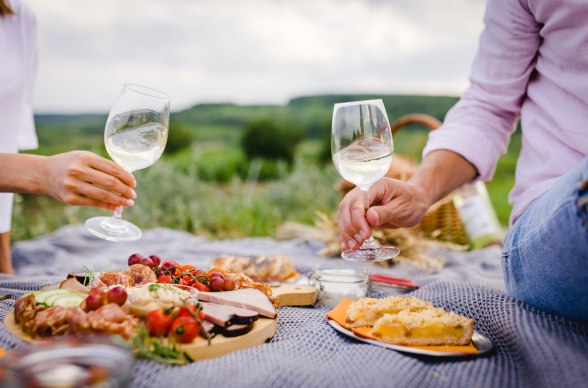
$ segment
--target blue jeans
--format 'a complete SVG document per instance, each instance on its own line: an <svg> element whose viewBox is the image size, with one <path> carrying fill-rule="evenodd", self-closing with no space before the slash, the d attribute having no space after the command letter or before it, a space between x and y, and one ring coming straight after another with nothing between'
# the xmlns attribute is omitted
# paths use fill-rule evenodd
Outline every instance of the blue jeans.
<svg viewBox="0 0 588 388"><path fill-rule="evenodd" d="M512 227L506 238L502 258L507 294L539 309L574 319L588 321L588 156L582 162L556 181L552 188L533 202Z"/></svg>

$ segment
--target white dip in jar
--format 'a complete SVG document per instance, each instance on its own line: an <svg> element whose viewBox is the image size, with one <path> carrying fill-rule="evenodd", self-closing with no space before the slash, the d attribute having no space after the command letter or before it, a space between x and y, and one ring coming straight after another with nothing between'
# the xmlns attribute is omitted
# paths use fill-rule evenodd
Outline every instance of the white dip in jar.
<svg viewBox="0 0 588 388"><path fill-rule="evenodd" d="M334 307L344 298L349 298L355 300L366 296L368 285L368 274L367 270L362 268L340 267L329 265L320 265L313 268L309 276L309 283L318 289L318 298L319 302L327 306Z"/></svg>

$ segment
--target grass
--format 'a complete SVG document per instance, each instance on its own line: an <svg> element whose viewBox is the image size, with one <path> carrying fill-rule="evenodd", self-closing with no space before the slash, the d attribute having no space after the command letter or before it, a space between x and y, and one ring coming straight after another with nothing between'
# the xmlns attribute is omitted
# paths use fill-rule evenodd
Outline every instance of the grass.
<svg viewBox="0 0 588 388"><path fill-rule="evenodd" d="M138 198L135 206L124 211L124 217L145 229L162 226L186 231L215 238L233 238L249 236L274 236L277 227L287 220L311 224L317 211L331 213L336 207L341 195L332 188L338 178L332 168L322 168L307 164L301 157L290 175L283 179L266 183L248 182L235 178L222 185L201 180L198 176L196 166L184 172L178 172L173 162L162 161L147 169L136 173ZM12 235L15 240L30 239L52 231L63 225L82 223L88 218L109 213L96 209L66 206L51 198L29 195L18 195L15 204Z"/></svg>

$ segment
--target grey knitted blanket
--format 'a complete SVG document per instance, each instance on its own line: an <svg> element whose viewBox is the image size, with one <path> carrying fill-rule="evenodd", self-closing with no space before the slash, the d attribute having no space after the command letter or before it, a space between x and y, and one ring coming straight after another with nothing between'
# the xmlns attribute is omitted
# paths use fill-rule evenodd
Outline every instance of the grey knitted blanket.
<svg viewBox="0 0 588 388"><path fill-rule="evenodd" d="M476 329L493 340L497 350L488 355L469 359L439 359L413 356L359 342L339 334L327 324L325 314L328 309L319 305L314 308L283 307L279 311L279 326L277 334L266 344L232 353L226 356L176 367L140 360L135 367L132 386L141 387L402 387L583 387L588 380L588 325L544 313L506 297L503 289L499 248L490 248L467 253L439 252L446 262L446 267L435 273L427 273L408 265L399 265L388 269L369 267L378 272L400 277L409 277L422 286L411 295L432 301L436 305L475 319ZM11 294L17 297L44 284L60 280L69 272L82 270L82 267L116 270L124 268L130 253L157 254L164 258L207 267L211 260L221 254L255 255L281 253L292 258L300 272L305 273L314 265L328 261L316 253L322 244L303 240L278 241L262 238L255 238L225 241L212 241L185 233L166 229L148 230L140 241L128 243L112 243L93 238L81 227L63 227L55 233L36 240L16 243L14 253L17 276L0 276L0 295ZM0 328L0 346L10 349L27 346L9 333L2 324ZM1 321L15 304L13 299L0 302L0 317Z"/></svg>

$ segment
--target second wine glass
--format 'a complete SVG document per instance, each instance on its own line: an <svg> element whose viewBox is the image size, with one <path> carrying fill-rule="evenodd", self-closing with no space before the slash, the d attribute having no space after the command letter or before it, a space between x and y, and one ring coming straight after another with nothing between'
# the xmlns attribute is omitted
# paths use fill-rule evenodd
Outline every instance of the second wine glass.
<svg viewBox="0 0 588 388"><path fill-rule="evenodd" d="M391 165L394 150L391 130L382 100L368 100L335 104L333 114L331 144L333 162L340 175L348 181L355 184L361 191L364 208L366 212L370 205L368 191L373 183L385 176ZM359 250L342 252L342 258L349 261L380 261L394 258L400 253L396 247L380 247L371 235L368 239L364 241Z"/></svg>
<svg viewBox="0 0 588 388"><path fill-rule="evenodd" d="M130 172L145 168L153 164L161 157L167 141L170 109L169 98L166 94L154 89L134 84L125 84L122 91L111 110L106 123L104 138L106 149L111 158ZM141 229L129 222L122 219L122 207L117 207L112 217L95 217L87 220L85 224L87 229L96 236L111 241L131 241L140 238L142 234Z"/></svg>

